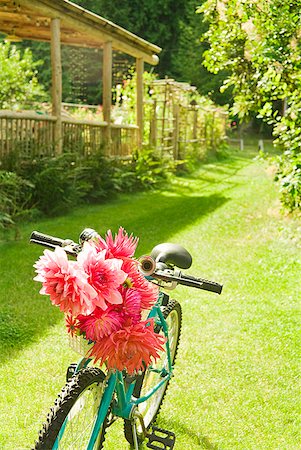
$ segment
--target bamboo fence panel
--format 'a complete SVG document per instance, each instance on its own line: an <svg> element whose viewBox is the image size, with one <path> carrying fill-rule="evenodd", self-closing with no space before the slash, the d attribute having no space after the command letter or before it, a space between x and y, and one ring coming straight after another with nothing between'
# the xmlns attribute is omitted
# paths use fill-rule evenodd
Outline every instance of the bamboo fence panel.
<svg viewBox="0 0 301 450"><path fill-rule="evenodd" d="M23 159L41 157L53 154L54 129L55 117L46 116L30 113L17 113L4 110L0 112L0 159L2 161L12 156Z"/></svg>
<svg viewBox="0 0 301 450"><path fill-rule="evenodd" d="M138 126L132 125L123 125L111 124L111 141L110 156L114 158L118 158L125 159L130 158L137 147L138 137Z"/></svg>
<svg viewBox="0 0 301 450"><path fill-rule="evenodd" d="M18 113L10 111L0 111L0 162L4 168L8 160L14 158L15 162L27 159L32 159L55 155L55 134L54 132L56 117L47 115L41 115L36 113L26 112ZM108 124L105 122L73 119L69 118L62 118L62 146L64 152L76 152L83 155L87 155L102 151L109 157L118 158L126 158L130 156L137 147L138 133L138 127L134 125L120 125L110 124L111 135L111 142L107 142L107 136Z"/></svg>

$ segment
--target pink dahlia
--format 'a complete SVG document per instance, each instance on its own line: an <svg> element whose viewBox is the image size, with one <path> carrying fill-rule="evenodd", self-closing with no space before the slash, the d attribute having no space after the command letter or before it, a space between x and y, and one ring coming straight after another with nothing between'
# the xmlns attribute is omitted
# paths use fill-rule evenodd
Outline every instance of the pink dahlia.
<svg viewBox="0 0 301 450"><path fill-rule="evenodd" d="M134 260L124 260L122 267L123 270L128 274L126 282L128 287L138 291L141 297L141 301L140 305L142 310L149 309L154 305L158 298L159 290L158 286L150 282L139 272L138 267L138 262Z"/></svg>
<svg viewBox="0 0 301 450"><path fill-rule="evenodd" d="M138 323L141 319L141 296L139 292L133 289L124 289L123 292L123 299L124 299L122 307L122 312L125 320L130 319L133 324L134 324Z"/></svg>
<svg viewBox="0 0 301 450"><path fill-rule="evenodd" d="M131 233L130 237L125 230L121 226L118 232L113 239L112 231L109 229L106 235L105 240L101 238L99 239L98 248L101 250L107 250L109 257L118 258L127 258L133 256L137 246L138 242L138 238L134 237Z"/></svg>
<svg viewBox="0 0 301 450"><path fill-rule="evenodd" d="M125 327L118 331L111 334L100 341L95 343L90 352L90 355L95 358L95 362L99 361L101 364L106 363L109 369L116 369L121 371L126 369L129 374L133 374L139 370L144 370L145 365L149 365L160 356L159 353L165 350L163 346L165 339L154 331L154 327L152 319L147 321Z"/></svg>
<svg viewBox="0 0 301 450"><path fill-rule="evenodd" d="M97 297L93 299L94 304L105 310L109 304L121 304L123 300L118 288L123 284L127 277L127 275L121 268L123 261L115 258L106 259L106 249L98 252L95 247L87 242L84 245L83 249L77 257L78 263L81 265L88 276L89 283L97 293Z"/></svg>
<svg viewBox="0 0 301 450"><path fill-rule="evenodd" d="M40 281L43 285L40 294L49 295L52 303L58 306L61 310L74 316L80 313L88 314L94 310L93 302L97 295L97 293L92 286L90 286L87 280L88 277L84 270L74 261L68 261L66 252L58 246L53 253L47 249L34 266L38 275L33 280Z"/></svg>
<svg viewBox="0 0 301 450"><path fill-rule="evenodd" d="M121 314L116 311L113 307L108 307L105 311L100 308L96 308L93 313L87 316L79 315L78 318L78 325L82 333L84 331L87 338L93 341L98 341L114 332L120 329L123 323L123 318Z"/></svg>

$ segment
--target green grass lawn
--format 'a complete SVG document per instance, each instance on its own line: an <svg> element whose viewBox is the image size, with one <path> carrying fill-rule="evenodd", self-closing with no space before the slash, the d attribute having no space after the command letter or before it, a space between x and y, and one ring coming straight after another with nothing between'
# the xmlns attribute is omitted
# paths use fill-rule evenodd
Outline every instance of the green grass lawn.
<svg viewBox="0 0 301 450"><path fill-rule="evenodd" d="M177 437L175 450L300 450L300 334L300 277L301 220L282 215L277 198L277 189L263 164L253 160L252 155L233 151L230 157L205 164L190 177L177 178L163 191L124 196L104 205L83 207L66 216L23 226L21 230L22 240L0 243L0 347L1 353L0 450L23 450L31 448L39 428L65 379L65 370L69 363L77 360L77 356L68 346L61 313L45 297L38 294L39 285L32 281L34 274L32 266L43 250L27 243L32 229L75 239L84 227L89 226L103 233L109 228L115 231L121 225L140 237L138 254L148 253L154 245L166 241L182 244L192 253L194 261L190 273L225 283L222 296L179 286L173 294L182 304L184 320L181 342L175 373L159 418L159 425L175 432ZM116 422L107 432L105 450L128 450L129 446L123 438L122 423Z"/></svg>

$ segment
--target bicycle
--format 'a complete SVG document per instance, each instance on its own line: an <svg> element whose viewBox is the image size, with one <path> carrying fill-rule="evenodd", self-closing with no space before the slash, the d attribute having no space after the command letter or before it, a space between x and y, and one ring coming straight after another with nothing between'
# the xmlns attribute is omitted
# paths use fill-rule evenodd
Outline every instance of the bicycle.
<svg viewBox="0 0 301 450"><path fill-rule="evenodd" d="M192 263L192 257L185 248L177 244L165 243L155 246L149 256L143 256L138 260L140 273L149 281L159 286L159 292L157 300L148 313L147 320L153 320L155 325L154 332L164 340L164 347L155 363L147 365L143 362L143 369L130 374L125 370L106 370L105 365L100 368L93 365L87 349L91 343L76 336L72 337L73 348L82 354L80 361L67 367L66 384L57 398L47 417L47 421L40 431L34 450L99 450L103 448L106 430L117 418L124 419L124 434L126 439L135 450L147 439L147 447L153 449L162 449L171 450L175 444L175 433L154 426L172 375L180 338L182 319L181 305L175 300L171 299L166 290L173 289L179 284L209 291L220 294L222 290L221 284L182 273L181 269L189 269ZM53 250L60 246L70 256L77 257L85 244L99 236L94 230L88 228L81 233L78 244L68 239L62 239L34 231L29 241Z"/></svg>

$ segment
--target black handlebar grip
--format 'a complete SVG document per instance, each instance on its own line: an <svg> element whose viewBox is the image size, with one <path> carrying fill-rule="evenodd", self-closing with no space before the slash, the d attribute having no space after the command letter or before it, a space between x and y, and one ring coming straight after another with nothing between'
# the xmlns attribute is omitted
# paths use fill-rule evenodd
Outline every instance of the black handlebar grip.
<svg viewBox="0 0 301 450"><path fill-rule="evenodd" d="M221 294L223 286L224 285L219 284L219 283L204 279L185 274L182 274L183 278L196 282L201 283L201 289L217 293L217 294Z"/></svg>
<svg viewBox="0 0 301 450"><path fill-rule="evenodd" d="M221 285L218 283L207 280L201 280L201 279L198 281L202 282L202 289L213 292L219 294L221 294L223 287L223 285Z"/></svg>
<svg viewBox="0 0 301 450"><path fill-rule="evenodd" d="M187 275L180 272L174 274L174 271L171 269L163 269L161 270L156 270L152 275L152 277L162 281L171 282L175 282L179 284L209 291L219 294L221 294L223 286L221 284L201 278L197 278L193 276Z"/></svg>

